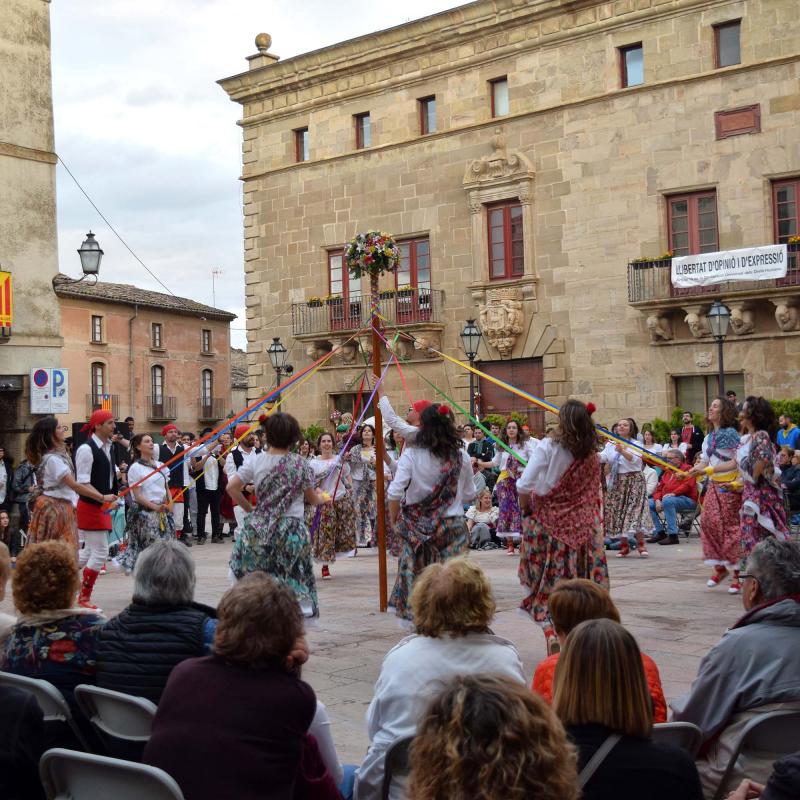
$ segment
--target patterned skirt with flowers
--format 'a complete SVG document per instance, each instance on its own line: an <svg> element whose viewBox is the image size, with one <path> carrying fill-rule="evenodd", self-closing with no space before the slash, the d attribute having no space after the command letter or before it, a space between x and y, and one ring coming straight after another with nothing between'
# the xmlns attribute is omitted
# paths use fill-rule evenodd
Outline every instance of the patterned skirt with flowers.
<svg viewBox="0 0 800 800"><path fill-rule="evenodd" d="M355 513L352 499L348 491L332 503L326 503L320 506L306 508L306 521L312 537L312 552L314 559L327 563L334 563L337 553L352 551L356 547Z"/></svg>
<svg viewBox="0 0 800 800"><path fill-rule="evenodd" d="M363 547L374 543L375 531L375 523L377 511L375 481L369 479L359 480L353 479L353 500L355 507L356 533L358 545Z"/></svg>
<svg viewBox="0 0 800 800"><path fill-rule="evenodd" d="M175 539L175 528L172 512L166 513L145 509L135 503L129 516L126 530L127 538L127 546L124 552L119 556L118 563L128 573L132 572L140 554L155 541Z"/></svg>
<svg viewBox="0 0 800 800"><path fill-rule="evenodd" d="M648 509L646 483L642 472L618 473L612 488L608 491L604 501L605 515L605 533L607 537L618 537L624 534L635 533L643 533L652 530L652 520Z"/></svg>
<svg viewBox="0 0 800 800"><path fill-rule="evenodd" d="M499 507L499 514L496 529L498 538L520 538L522 531L522 521L517 490L517 483L514 477L509 476L498 481L495 488Z"/></svg>
<svg viewBox="0 0 800 800"><path fill-rule="evenodd" d="M543 628L552 628L552 621L549 616L548 603L550 594L559 581L577 578L589 579L608 590L609 586L608 568L604 549L602 520L598 512L597 518L589 528L593 530L592 540L576 549L549 535L542 524L530 517L524 518L519 573L520 584L529 592L519 607L527 613Z"/></svg>
<svg viewBox="0 0 800 800"><path fill-rule="evenodd" d="M743 487L741 517L741 532L742 556L744 560L759 542L770 536L785 538L788 534L787 514L782 495L779 490L765 482L759 485L746 482Z"/></svg>
<svg viewBox="0 0 800 800"><path fill-rule="evenodd" d="M740 524L741 494L730 490L713 481L709 481L709 485L703 497L700 524L701 540L705 564L715 566L719 565L738 568L742 550L742 536Z"/></svg>
<svg viewBox="0 0 800 800"><path fill-rule="evenodd" d="M55 498L42 494L35 501L27 532L29 543L35 543L49 541L64 541L75 547L77 552L78 542L78 532L75 508L69 500Z"/></svg>

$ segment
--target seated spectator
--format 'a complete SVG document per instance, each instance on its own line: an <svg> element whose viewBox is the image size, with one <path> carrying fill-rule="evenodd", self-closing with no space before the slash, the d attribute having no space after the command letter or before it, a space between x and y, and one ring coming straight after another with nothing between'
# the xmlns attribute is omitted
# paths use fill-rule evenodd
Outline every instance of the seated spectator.
<svg viewBox="0 0 800 800"><path fill-rule="evenodd" d="M608 591L594 582L586 579L572 579L559 582L550 596L549 610L559 643L562 648L569 633L580 623L592 619L608 619L620 623L620 614ZM657 666L653 659L642 652L642 663L653 708L654 723L667 722L667 707ZM532 689L543 697L548 703L552 702L554 676L560 653L555 653L539 663L534 673Z"/></svg>
<svg viewBox="0 0 800 800"><path fill-rule="evenodd" d="M97 645L97 686L147 698L158 704L172 669L183 660L209 654L217 624L216 612L213 608L194 602L195 580L194 561L183 544L174 540L158 540L141 553L134 568L132 603L101 629Z"/></svg>
<svg viewBox="0 0 800 800"><path fill-rule="evenodd" d="M513 682L524 683L525 679L519 654L511 642L493 634L489 627L496 609L490 583L478 566L461 557L428 566L417 579L410 599L417 634L405 638L386 654L367 715L370 744L368 752L357 773L356 796L359 800L375 800L380 797L386 751L397 740L415 734L430 699L455 676L482 673L495 673ZM396 800L405 796L401 780L392 782L390 798Z"/></svg>
<svg viewBox="0 0 800 800"><path fill-rule="evenodd" d="M765 785L746 779L732 792L727 796L727 800L751 800L755 798L762 800L797 800L800 796L800 751L774 761L772 772Z"/></svg>
<svg viewBox="0 0 800 800"><path fill-rule="evenodd" d="M0 685L0 796L5 800L44 800L45 795L39 777L39 759L47 748L43 713L34 695L28 691L14 687Z"/></svg>
<svg viewBox="0 0 800 800"><path fill-rule="evenodd" d="M6 642L4 653L0 657L0 666L4 671L49 681L60 690L70 704L74 706L73 689L80 683L94 683L96 667L96 643L98 634L105 620L96 610L73 606L81 583L73 544L62 541L47 541L27 545L19 556L12 580L12 594L19 617Z"/></svg>
<svg viewBox="0 0 800 800"><path fill-rule="evenodd" d="M5 598L7 582L10 576L11 570L11 560L8 547L4 543L0 543L0 603ZM17 620L15 616L0 612L0 647L4 644Z"/></svg>
<svg viewBox="0 0 800 800"><path fill-rule="evenodd" d="M781 472L781 482L788 498L790 511L793 515L800 511L800 451L796 451L788 447L782 447L778 455L778 462Z"/></svg>
<svg viewBox="0 0 800 800"><path fill-rule="evenodd" d="M696 508L698 499L697 483L694 477L682 475L668 469L661 478L655 491L648 502L654 527L653 534L647 542L668 545L679 544L679 536L677 514L683 511L691 511ZM665 450L663 457L684 473L688 473L692 466L683 461L683 455L678 448ZM664 529L664 522L660 516L662 512L666 523L666 533Z"/></svg>
<svg viewBox="0 0 800 800"><path fill-rule="evenodd" d="M479 548L491 541L494 536L496 523L499 513L499 508L491 504L491 493L485 488L477 497L474 505L467 510L465 516L468 529L470 533L470 547Z"/></svg>
<svg viewBox="0 0 800 800"><path fill-rule="evenodd" d="M659 481L659 475L658 471L649 465L645 464L642 471L645 478L647 497L651 498L656 489Z"/></svg>
<svg viewBox="0 0 800 800"><path fill-rule="evenodd" d="M583 770L595 754L612 735L617 740L590 778L584 778L582 800L639 800L645 796L649 800L701 800L702 793L697 771L689 753L673 745L652 742L651 737L653 721L652 705L645 678L640 651L633 636L619 623L604 618L580 623L567 637L555 677L553 706L579 752L579 769Z"/></svg>
<svg viewBox="0 0 800 800"><path fill-rule="evenodd" d="M800 589L800 548L797 544L770 537L757 544L747 559L747 572L741 574L743 604L747 613L725 633L720 641L702 660L697 676L688 693L671 703L674 721L689 721L701 729L704 741L698 765L705 792L710 795L715 791L732 755L732 747L745 725L757 715L778 709L800 707ZM734 774L735 783L746 777L763 783L770 773L770 760L739 757Z"/></svg>
<svg viewBox="0 0 800 800"><path fill-rule="evenodd" d="M560 721L541 699L514 683L495 675L467 675L454 678L432 701L421 721L411 749L410 796L417 800L440 800L444 798L485 800L577 800L578 794L575 750L568 741Z"/></svg>
<svg viewBox="0 0 800 800"><path fill-rule="evenodd" d="M217 800L221 798L292 800L296 778L308 746L307 734L317 707L313 689L299 678L295 668L307 655L298 655L298 643L303 643L303 615L292 590L264 573L256 572L244 577L222 597L218 610L218 622L212 655L184 660L173 669L165 687L143 761L166 771L178 782L186 800Z"/></svg>

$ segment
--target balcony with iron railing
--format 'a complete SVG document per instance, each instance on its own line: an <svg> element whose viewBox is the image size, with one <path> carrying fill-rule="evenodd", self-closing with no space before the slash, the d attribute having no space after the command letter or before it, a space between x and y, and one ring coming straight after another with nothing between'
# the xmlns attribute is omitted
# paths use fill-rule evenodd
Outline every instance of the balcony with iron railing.
<svg viewBox="0 0 800 800"><path fill-rule="evenodd" d="M146 397L147 419L151 421L165 421L177 419L177 398L173 396L156 395Z"/></svg>
<svg viewBox="0 0 800 800"><path fill-rule="evenodd" d="M102 409L108 410L113 414L115 418L119 418L120 398L119 394L111 394L105 393L101 394L93 393L85 394L86 410L86 418L90 417L95 410Z"/></svg>
<svg viewBox="0 0 800 800"><path fill-rule="evenodd" d="M687 287L674 287L671 282L671 258L643 261L637 260L628 263L628 302L637 307L643 305L673 305L678 306L688 298L697 298L699 303L710 296L736 298L768 297L778 292L800 292L800 242L787 245L789 258L786 277L778 279L753 281L733 281L705 286Z"/></svg>
<svg viewBox="0 0 800 800"><path fill-rule="evenodd" d="M295 337L308 337L353 331L366 326L370 318L370 294L354 292L343 298L331 298L324 300L311 300L292 304L292 330ZM421 325L428 323L442 324L443 290L415 288L382 291L380 297L380 313L386 325L393 327Z"/></svg>
<svg viewBox="0 0 800 800"><path fill-rule="evenodd" d="M199 401L199 406L198 421L219 421L225 416L224 405L224 398L213 398L200 396Z"/></svg>

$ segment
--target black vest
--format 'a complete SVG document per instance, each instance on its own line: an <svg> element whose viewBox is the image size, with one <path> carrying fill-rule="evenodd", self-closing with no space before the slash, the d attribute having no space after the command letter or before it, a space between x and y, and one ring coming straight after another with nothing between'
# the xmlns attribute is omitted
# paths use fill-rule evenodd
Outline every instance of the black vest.
<svg viewBox="0 0 800 800"><path fill-rule="evenodd" d="M97 446L90 434L86 443L92 451L93 459L89 483L101 494L116 494L118 486L116 472L104 451ZM99 506L104 503L82 496L82 500L88 503Z"/></svg>
<svg viewBox="0 0 800 800"><path fill-rule="evenodd" d="M133 603L102 627L96 649L97 672L96 681L98 686L149 699L157 705L172 669L184 659L206 655L203 648L203 630L207 618L216 618L216 612L213 608L196 603L185 606L149 606Z"/></svg>
<svg viewBox="0 0 800 800"><path fill-rule="evenodd" d="M184 468L183 459L178 459L177 461L169 465L169 488L180 489L184 488ZM159 453L158 460L165 463L179 454L184 452L184 447L180 444L177 445L174 455L167 446L165 442L159 445Z"/></svg>
<svg viewBox="0 0 800 800"><path fill-rule="evenodd" d="M244 455L242 451L237 447L231 451L232 458L237 470L243 465ZM253 451L256 455L261 453L261 449L255 448Z"/></svg>

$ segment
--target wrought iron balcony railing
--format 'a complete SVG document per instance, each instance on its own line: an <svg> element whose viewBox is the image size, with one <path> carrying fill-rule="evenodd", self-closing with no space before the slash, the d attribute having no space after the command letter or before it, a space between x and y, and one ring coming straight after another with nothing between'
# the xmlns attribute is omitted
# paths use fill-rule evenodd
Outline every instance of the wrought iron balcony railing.
<svg viewBox="0 0 800 800"><path fill-rule="evenodd" d="M643 262L629 262L628 267L628 302L634 304L711 295L720 296L751 295L755 292L785 288L800 288L800 244L788 244L789 263L786 277L780 279L753 281L733 281L701 287L678 288L671 285L671 259Z"/></svg>
<svg viewBox="0 0 800 800"><path fill-rule="evenodd" d="M160 421L173 420L177 419L177 398L172 396L158 395L146 397L147 415L148 420L155 421Z"/></svg>
<svg viewBox="0 0 800 800"><path fill-rule="evenodd" d="M216 421L220 420L225 416L224 407L224 398L210 398L201 396L199 399L199 408L198 419L201 421Z"/></svg>
<svg viewBox="0 0 800 800"><path fill-rule="evenodd" d="M369 294L351 293L346 297L319 301L309 301L292 304L292 321L293 335L325 334L356 330L366 325L370 317L370 298ZM413 288L381 292L380 313L390 326L400 326L441 321L443 300L443 291L425 288Z"/></svg>
<svg viewBox="0 0 800 800"><path fill-rule="evenodd" d="M119 418L120 396L117 394L110 394L106 393L100 394L91 393L85 395L86 403L86 418L90 417L95 410L102 409L111 411L115 418Z"/></svg>

